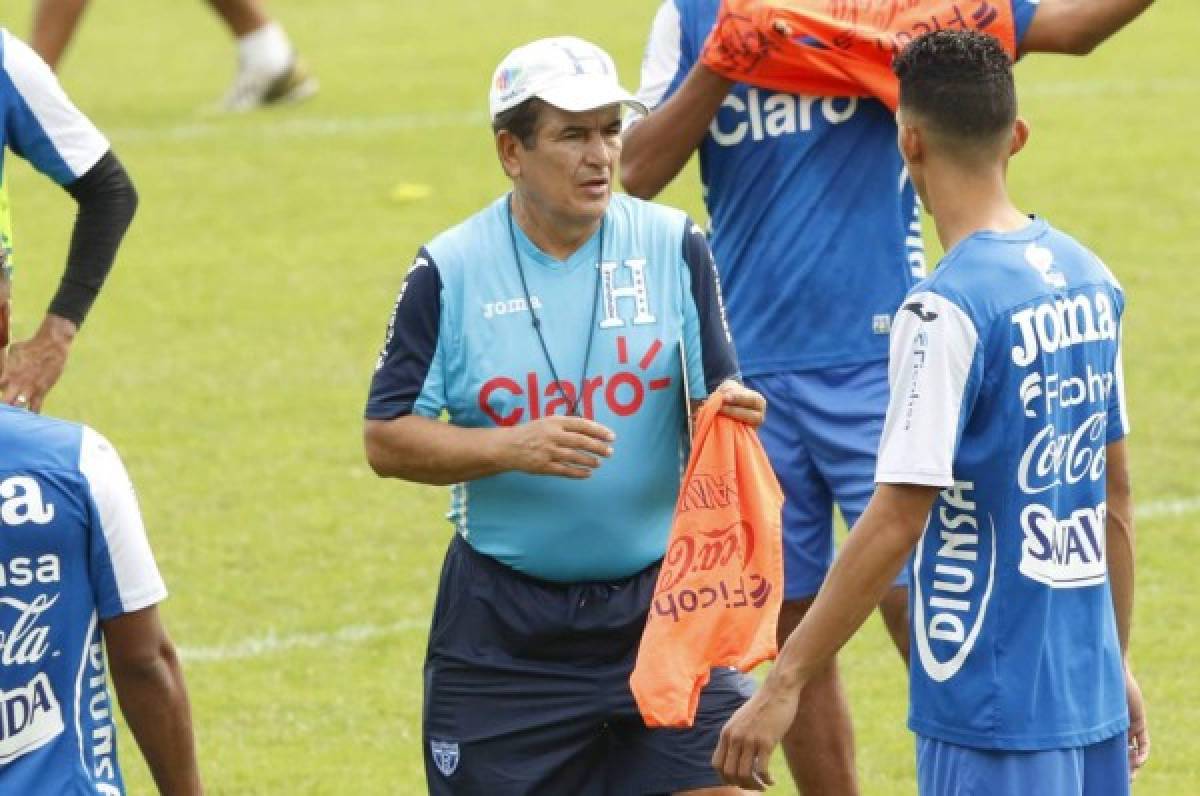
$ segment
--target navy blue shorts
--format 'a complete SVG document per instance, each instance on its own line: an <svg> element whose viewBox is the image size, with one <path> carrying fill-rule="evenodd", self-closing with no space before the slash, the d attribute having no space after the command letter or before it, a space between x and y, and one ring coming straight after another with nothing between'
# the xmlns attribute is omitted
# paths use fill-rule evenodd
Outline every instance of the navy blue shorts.
<svg viewBox="0 0 1200 796"><path fill-rule="evenodd" d="M835 503L848 527L854 526L874 491L875 465L889 394L886 360L855 365L746 377L746 385L765 396L769 408L759 435L785 495L782 520L786 600L797 600L815 595L826 577L834 556L833 511ZM907 569L902 570L895 584L907 586Z"/></svg>
<svg viewBox="0 0 1200 796"><path fill-rule="evenodd" d="M1130 789L1126 732L1085 747L1023 752L975 749L921 736L917 740L917 776L919 796L1031 796L1045 794L1055 796L1128 796Z"/></svg>
<svg viewBox="0 0 1200 796"><path fill-rule="evenodd" d="M719 785L710 760L724 722L752 694L752 680L734 670L716 669L700 700L695 726L687 730L645 728L628 684L657 577L657 565L624 580L609 583L555 584L527 577L474 550L456 534L445 559L434 612L425 666L423 727L427 781L430 794L505 796L521 794L569 794L575 796L658 794Z"/></svg>

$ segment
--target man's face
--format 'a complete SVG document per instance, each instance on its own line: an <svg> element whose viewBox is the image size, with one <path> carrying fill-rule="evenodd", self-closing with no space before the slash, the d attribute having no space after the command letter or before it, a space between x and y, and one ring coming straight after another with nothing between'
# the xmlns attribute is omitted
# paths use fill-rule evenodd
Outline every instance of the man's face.
<svg viewBox="0 0 1200 796"><path fill-rule="evenodd" d="M546 104L542 109L535 135L535 145L529 150L518 143L511 152L517 167L509 171L524 198L536 204L543 214L574 223L595 222L602 218L610 199L615 168L621 148L621 127L619 106L610 106L591 111L569 112Z"/></svg>

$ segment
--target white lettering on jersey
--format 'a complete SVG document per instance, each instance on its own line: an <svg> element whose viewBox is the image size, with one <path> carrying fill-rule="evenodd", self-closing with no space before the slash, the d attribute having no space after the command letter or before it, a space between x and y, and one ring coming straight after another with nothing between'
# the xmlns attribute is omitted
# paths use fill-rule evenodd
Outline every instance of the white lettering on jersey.
<svg viewBox="0 0 1200 796"><path fill-rule="evenodd" d="M99 793L120 794L115 785L117 777L115 733L112 717L111 701L106 685L105 664L102 645L98 640L89 644L87 657L89 669L87 707L94 726L91 737L92 773L96 780L95 786Z"/></svg>
<svg viewBox="0 0 1200 796"><path fill-rule="evenodd" d="M919 660L927 675L936 682L944 682L958 673L977 640L985 618L995 577L995 527L992 523L987 582L972 623L972 593L975 586L976 571L968 565L976 563L980 556L980 535L978 518L975 513L977 505L971 494L975 487L973 482L955 481L954 486L939 493L943 504L922 536L914 554L914 626ZM935 578L928 594L923 592L920 574L926 540L934 540L935 529L940 543L934 565ZM956 650L948 660L939 660L933 649L932 641L950 645Z"/></svg>
<svg viewBox="0 0 1200 796"><path fill-rule="evenodd" d="M1105 477L1107 412L1101 411L1088 416L1075 430L1060 435L1053 424L1048 424L1034 436L1023 453L1019 462L1017 476L1018 486L1026 495L1036 495L1052 489L1065 482L1071 486L1085 480L1098 481Z"/></svg>
<svg viewBox="0 0 1200 796"><path fill-rule="evenodd" d="M1019 571L1026 577L1054 588L1080 588L1103 583L1107 577L1105 528L1106 504L1102 502L1095 506L1074 511L1065 519L1058 519L1053 510L1041 504L1030 504L1022 510L1020 522L1024 537Z"/></svg>
<svg viewBox="0 0 1200 796"><path fill-rule="evenodd" d="M1082 294L1072 298L1064 298L1020 310L1012 315L1011 321L1021 332L1022 343L1012 348L1012 360L1019 367L1027 367L1036 361L1041 353L1052 353L1075 345L1103 340L1115 340L1117 332L1116 318L1111 301L1105 292L1096 292L1093 299Z"/></svg>
<svg viewBox="0 0 1200 796"><path fill-rule="evenodd" d="M819 106L820 113L829 125L839 125L852 118L858 107L858 98L819 97L784 93L760 93L759 89L751 87L744 100L732 93L725 98L721 107L731 110L737 121L726 129L721 128L721 115L715 117L710 127L710 135L719 146L730 147L739 144L749 136L751 140L758 142L791 134L810 132L813 128L813 108Z"/></svg>
<svg viewBox="0 0 1200 796"><path fill-rule="evenodd" d="M0 765L4 765L45 745L63 732L64 728L60 706L55 697L47 673L39 672L27 685L0 692Z"/></svg>
<svg viewBox="0 0 1200 796"><path fill-rule="evenodd" d="M1047 413L1053 411L1056 406L1068 409L1076 406L1106 403L1115 382L1114 373L1095 369L1088 362L1082 375L1063 377L1056 373L1042 374L1036 370L1027 374L1020 387L1020 398L1025 416L1036 419L1042 406Z"/></svg>
<svg viewBox="0 0 1200 796"><path fill-rule="evenodd" d="M490 320L498 316L520 313L529 312L531 303L534 310L541 310L543 305L539 297L535 295L531 297L531 301L527 301L524 297L488 302L483 304L484 319Z"/></svg>
<svg viewBox="0 0 1200 796"><path fill-rule="evenodd" d="M645 275L645 267L647 262L645 258L632 258L621 263L613 262L601 262L601 274L603 290L603 304L604 316L599 325L601 329L618 328L626 325L619 312L618 300L625 299L634 301L635 314L631 322L635 325L656 324L656 317L650 313L650 305ZM616 287L616 273L622 266L630 272L630 284L620 287Z"/></svg>
<svg viewBox="0 0 1200 796"><path fill-rule="evenodd" d="M31 522L38 524L48 524L55 516L54 505L43 502L41 487L35 478L27 476L12 476L0 482L0 525L16 526Z"/></svg>

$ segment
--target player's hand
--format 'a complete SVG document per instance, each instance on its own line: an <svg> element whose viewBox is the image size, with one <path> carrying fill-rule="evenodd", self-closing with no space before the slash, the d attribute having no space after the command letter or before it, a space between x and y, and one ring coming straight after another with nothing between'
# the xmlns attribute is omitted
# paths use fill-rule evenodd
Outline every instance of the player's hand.
<svg viewBox="0 0 1200 796"><path fill-rule="evenodd" d="M589 477L594 469L600 466L602 459L612 455L613 432L603 425L587 419L571 416L550 416L511 428L504 442L506 469L542 475L550 475L581 479Z"/></svg>
<svg viewBox="0 0 1200 796"><path fill-rule="evenodd" d="M762 425L765 418L766 406L766 399L756 391L751 390L732 380L727 380L717 389L724 401L720 414L733 418L756 428Z"/></svg>
<svg viewBox="0 0 1200 796"><path fill-rule="evenodd" d="M800 689L778 686L769 675L759 690L731 718L722 731L712 762L714 767L725 783L754 791L762 791L775 783L769 772L770 756L795 717Z"/></svg>
<svg viewBox="0 0 1200 796"><path fill-rule="evenodd" d="M48 314L33 337L26 341L14 343L8 350L7 363L0 378L0 387L4 403L39 412L47 393L58 381L64 370L71 344L77 331L77 326L67 319Z"/></svg>
<svg viewBox="0 0 1200 796"><path fill-rule="evenodd" d="M1147 762L1150 752L1150 738L1142 694L1139 685L1127 665L1125 671L1125 682L1130 722L1128 733L1128 754L1131 781L1136 778L1138 772Z"/></svg>

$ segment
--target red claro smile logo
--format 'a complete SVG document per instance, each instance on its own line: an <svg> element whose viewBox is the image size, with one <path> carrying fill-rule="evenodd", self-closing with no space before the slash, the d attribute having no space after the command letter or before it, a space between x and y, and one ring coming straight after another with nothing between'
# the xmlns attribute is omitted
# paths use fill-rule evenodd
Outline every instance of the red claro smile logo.
<svg viewBox="0 0 1200 796"><path fill-rule="evenodd" d="M537 374L531 371L524 375L524 384L505 376L490 378L480 389L478 403L480 410L498 426L514 426L524 421L527 408L530 421L557 414L566 414L577 399L577 390L574 382L554 381L542 388ZM643 372L648 371L663 348L663 342L656 338L637 363L638 371L621 370L609 377L599 375L585 378L578 404L584 417L594 420L596 403L599 399L615 415L625 418L634 414L643 406L647 392L669 389L672 379L668 376L644 381ZM619 365L629 365L628 342L626 336L618 336L616 341ZM493 402L502 407L512 398L520 399L524 405L515 406L506 414L500 414Z"/></svg>

